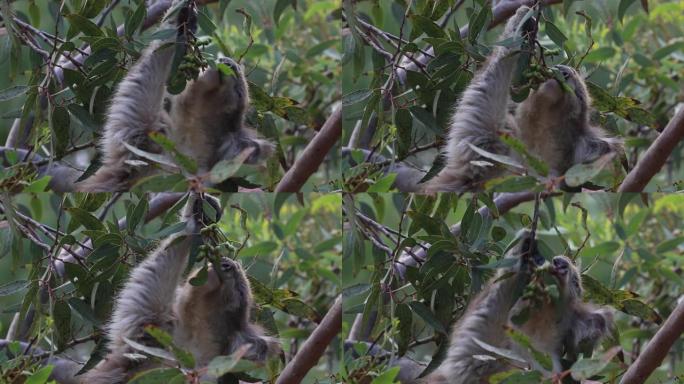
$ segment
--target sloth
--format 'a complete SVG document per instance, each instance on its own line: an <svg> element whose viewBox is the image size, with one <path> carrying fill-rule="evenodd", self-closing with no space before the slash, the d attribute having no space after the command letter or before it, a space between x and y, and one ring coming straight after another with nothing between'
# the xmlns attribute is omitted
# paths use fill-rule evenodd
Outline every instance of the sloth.
<svg viewBox="0 0 684 384"><path fill-rule="evenodd" d="M574 164L591 162L609 153L622 151L621 140L607 135L601 128L591 125L589 120L590 98L582 78L574 68L562 65L557 66L570 92L556 79L548 79L517 106L514 117L509 114L509 90L518 59L515 48L498 46L494 49L483 69L477 73L457 104L451 120L447 142L442 151L446 166L433 178L422 185L423 191L430 193L444 191L461 192L480 189L484 181L503 174L501 167L482 164L487 159L471 149L470 144L493 154L515 156L499 138L500 133L509 134L521 140L528 152L544 161L549 167L551 176L561 176ZM522 5L507 24L499 40L511 39L522 31L523 35L529 33L531 20L523 21L530 8Z"/></svg>
<svg viewBox="0 0 684 384"><path fill-rule="evenodd" d="M138 61L119 84L109 108L100 145L103 165L91 176L75 186L77 190L90 192L127 190L138 180L155 172L155 168L150 165L141 166L136 164L138 157L122 144L126 143L147 152L162 154L162 148L148 136L155 132L165 135L180 153L196 161L198 166L198 172L208 172L218 161L231 159L251 148L246 163L256 163L272 154L273 145L269 141L258 138L255 132L245 126L245 115L249 105L248 87L242 68L230 58L220 58L218 62L231 68L232 74L228 75L216 68L209 68L202 71L196 80L189 82L180 94L172 95L167 91L166 83L171 73L176 44L185 44L196 29L196 11L194 1L177 0L173 3L186 2L179 10L176 23L178 34L175 42L153 41L144 51Z"/></svg>
<svg viewBox="0 0 684 384"><path fill-rule="evenodd" d="M600 308L582 301L581 274L568 257L556 256L550 261L550 272L557 282L560 294L557 300L544 299L542 304L533 304L527 299L520 298L521 291L530 281L537 264L545 259L535 251L534 242L526 231L521 241L505 257L518 259L517 265L508 270L501 270L472 301L453 329L447 357L439 368L419 383L426 384L445 384L450 383L471 384L486 383L489 376L511 368L511 364L497 359L483 359L476 356L491 355L480 343L515 351L532 361L528 352L522 349L507 336L506 328L512 328L526 335L535 349L551 355L553 374L563 372L563 357L575 362L580 353L591 353L599 341L608 334L612 324L612 314L607 308ZM529 317L521 324L515 324L511 319L529 309Z"/></svg>
<svg viewBox="0 0 684 384"><path fill-rule="evenodd" d="M197 270L182 282L182 275L187 265L193 238L199 235L199 230L208 220L202 213L202 203L204 199L217 208L219 203L207 194L202 197L191 195L182 214L182 220L187 223L185 232L176 234L164 240L148 258L134 268L117 299L111 319L107 327L108 347L109 353L100 363L80 378L82 384L115 384L128 382L136 373L161 366L159 362L152 360L137 360L129 355L136 352L127 340L150 346L158 346L154 339L146 333L145 326L153 325L171 334L175 345L192 353L198 367L206 366L215 356L231 354L244 345L249 345L244 358L260 362L279 351L279 346L275 339L265 336L261 328L250 322L250 310L254 304L249 283L239 263L227 258L222 259L219 268L209 267L206 284L194 286L189 281L198 274Z"/></svg>

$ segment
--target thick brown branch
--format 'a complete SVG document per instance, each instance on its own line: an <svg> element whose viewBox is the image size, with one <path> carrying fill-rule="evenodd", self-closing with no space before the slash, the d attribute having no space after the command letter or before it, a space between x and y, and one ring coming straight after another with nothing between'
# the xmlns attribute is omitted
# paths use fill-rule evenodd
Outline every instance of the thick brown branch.
<svg viewBox="0 0 684 384"><path fill-rule="evenodd" d="M340 139L342 131L342 109L339 105L326 121L321 129L303 151L300 156L296 159L293 165L286 173L275 189L275 192L298 192L311 175L317 170L327 154Z"/></svg>
<svg viewBox="0 0 684 384"><path fill-rule="evenodd" d="M646 380L656 368L660 366L672 346L684 332L684 299L677 306L662 326L648 343L645 349L627 371L620 382L620 384L638 384L646 382Z"/></svg>
<svg viewBox="0 0 684 384"><path fill-rule="evenodd" d="M342 299L340 295L323 319L303 345L299 352L296 355L287 365L281 373L275 384L298 384L318 361L323 354L334 337L341 331L342 315Z"/></svg>
<svg viewBox="0 0 684 384"><path fill-rule="evenodd" d="M662 167L679 142L684 138L684 108L680 108L679 112L672 118L663 131L656 139L644 154L640 161L636 165L629 173L618 189L618 192L642 192L649 182Z"/></svg>

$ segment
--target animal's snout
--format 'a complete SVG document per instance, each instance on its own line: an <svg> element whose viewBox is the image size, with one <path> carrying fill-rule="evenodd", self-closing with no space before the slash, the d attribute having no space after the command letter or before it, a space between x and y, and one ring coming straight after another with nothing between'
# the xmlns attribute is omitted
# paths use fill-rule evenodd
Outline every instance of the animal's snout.
<svg viewBox="0 0 684 384"><path fill-rule="evenodd" d="M557 65L556 68L558 68L565 80L567 80L572 76L573 70L572 68L564 65Z"/></svg>
<svg viewBox="0 0 684 384"><path fill-rule="evenodd" d="M220 57L218 60L219 63L224 64L231 68L233 70L237 72L240 70L239 64L232 59L233 58L225 57Z"/></svg>

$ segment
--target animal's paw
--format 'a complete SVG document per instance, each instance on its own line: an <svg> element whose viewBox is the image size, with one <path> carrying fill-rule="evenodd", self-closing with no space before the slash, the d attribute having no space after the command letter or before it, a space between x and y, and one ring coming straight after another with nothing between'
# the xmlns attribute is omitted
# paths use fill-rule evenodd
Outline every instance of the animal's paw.
<svg viewBox="0 0 684 384"><path fill-rule="evenodd" d="M272 155L275 148L274 144L268 140L260 139L249 139L249 147L255 148L247 160L247 162L251 164L255 164L260 162L268 158Z"/></svg>
<svg viewBox="0 0 684 384"><path fill-rule="evenodd" d="M508 21L505 28L505 35L509 37L513 35L517 30L523 36L534 32L536 28L536 23L534 17L528 15L532 9L530 7L523 5L518 8L516 12ZM524 19L524 24L522 25Z"/></svg>
<svg viewBox="0 0 684 384"><path fill-rule="evenodd" d="M260 362L264 361L268 358L276 355L281 352L281 348L279 342L274 338L266 336L262 336L250 339L250 349L244 357L249 360Z"/></svg>
<svg viewBox="0 0 684 384"><path fill-rule="evenodd" d="M195 0L183 0L180 2L184 3L180 8L178 14L176 23L178 30L178 34L186 36L190 33L190 34L194 34L197 30L197 16L198 12Z"/></svg>
<svg viewBox="0 0 684 384"><path fill-rule="evenodd" d="M222 211L219 199L208 194L202 193L191 192L185 207L183 215L183 219L188 223L188 228L190 233L197 233L201 228L214 223L220 220L222 213Z"/></svg>

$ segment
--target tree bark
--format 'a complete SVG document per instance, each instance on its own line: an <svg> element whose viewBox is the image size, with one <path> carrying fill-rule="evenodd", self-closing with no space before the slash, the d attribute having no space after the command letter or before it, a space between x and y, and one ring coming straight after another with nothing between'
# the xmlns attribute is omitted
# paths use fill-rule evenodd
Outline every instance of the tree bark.
<svg viewBox="0 0 684 384"><path fill-rule="evenodd" d="M320 323L312 333L295 356L287 365L281 373L275 384L299 384L311 368L316 364L335 336L341 331L342 315L342 297L339 295L333 305Z"/></svg>
<svg viewBox="0 0 684 384"><path fill-rule="evenodd" d="M318 169L328 153L340 139L342 131L342 107L338 106L328 118L321 129L296 160L292 167L285 174L275 189L275 193L286 192L298 192L311 175Z"/></svg>
<svg viewBox="0 0 684 384"><path fill-rule="evenodd" d="M684 137L684 107L682 107L669 122L661 134L656 139L646 151L641 159L625 178L618 189L618 192L642 192L649 182L660 170L677 145Z"/></svg>
<svg viewBox="0 0 684 384"><path fill-rule="evenodd" d="M684 332L684 296L682 296L679 303L660 329L648 343L645 349L630 367L622 378L619 384L639 384L644 383L654 370L659 367L673 345Z"/></svg>

